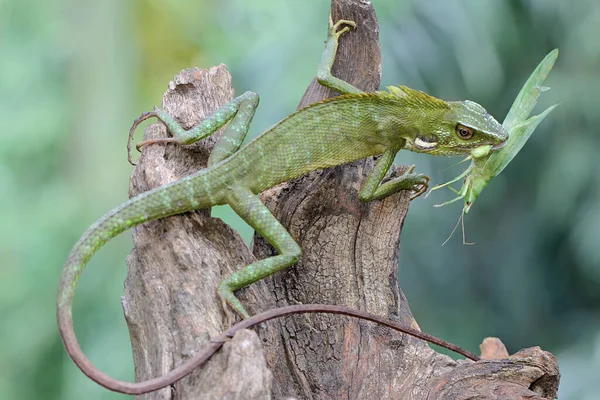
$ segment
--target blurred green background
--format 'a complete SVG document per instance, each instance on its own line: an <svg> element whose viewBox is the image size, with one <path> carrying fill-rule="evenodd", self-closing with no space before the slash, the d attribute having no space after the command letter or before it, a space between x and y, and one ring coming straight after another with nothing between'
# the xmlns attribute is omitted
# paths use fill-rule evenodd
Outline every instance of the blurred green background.
<svg viewBox="0 0 600 400"><path fill-rule="evenodd" d="M183 67L228 64L238 94L249 89L261 94L253 135L292 112L315 71L326 33L329 1L233 0L219 1L159 0L0 0L0 226L0 399L107 399L126 398L103 389L83 376L65 354L55 326L54 299L58 276L70 249L84 229L105 212L126 199L131 166L126 161L125 143L132 120L158 103L170 79ZM546 84L553 88L542 95L539 109L561 101L561 105L543 122L519 156L486 190L466 219L467 238L477 245L463 246L459 233L442 247L458 217L461 204L435 209L431 206L451 198L453 193L444 190L413 202L402 237L400 279L421 328L474 351L484 336L499 336L512 352L538 344L558 357L562 375L560 399L600 399L600 164L597 160L600 147L600 3L596 0L563 1L559 0L375 0L381 27L383 85L404 84L448 100L469 99L479 102L502 121L524 80L548 51L560 47L560 57ZM134 378L128 335L119 301L126 272L124 260L131 243L128 233L111 242L93 259L82 278L75 304L75 323L81 343L91 360L108 374L125 380ZM454 160L407 154L401 154L401 162L414 163L437 184L457 175L463 166L444 171ZM248 238L251 230L221 211Z"/></svg>

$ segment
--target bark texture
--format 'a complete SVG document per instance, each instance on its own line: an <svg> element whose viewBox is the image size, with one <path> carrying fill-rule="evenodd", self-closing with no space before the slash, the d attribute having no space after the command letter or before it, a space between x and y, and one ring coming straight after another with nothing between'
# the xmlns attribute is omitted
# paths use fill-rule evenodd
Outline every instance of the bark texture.
<svg viewBox="0 0 600 400"><path fill-rule="evenodd" d="M172 387L140 397L151 399L266 399L270 398L329 399L490 399L553 398L556 394L559 371L554 356L537 348L526 349L510 357L486 359L480 362L456 361L431 349L425 343L365 322L337 316L299 315L264 324L258 331L261 340L251 331L241 332L203 367ZM262 199L303 248L303 259L298 265L238 292L240 299L252 314L277 306L302 303L342 304L366 310L418 328L398 283L397 271L400 234L409 203L409 193L398 193L384 200L361 204L356 193L376 160L368 159L339 167L316 172L263 193ZM132 341L137 381L159 376L181 363L223 328L223 313L215 293L219 281L230 272L258 258L273 256L274 250L259 237L254 238L254 256L236 232L204 210L143 224L134 230L134 249L128 259L129 270L123 303ZM333 74L366 91L378 90L381 71L378 25L371 2L358 0L332 0L332 20L349 19L358 22L358 29L342 38ZM191 127L233 97L228 71L223 65L206 70L188 69L175 76L163 98L163 107L186 127ZM185 176L203 168L217 135L191 146L157 145L145 147L131 180L131 196ZM312 81L298 107L335 95ZM167 132L160 123L146 128L146 138L167 137Z"/></svg>

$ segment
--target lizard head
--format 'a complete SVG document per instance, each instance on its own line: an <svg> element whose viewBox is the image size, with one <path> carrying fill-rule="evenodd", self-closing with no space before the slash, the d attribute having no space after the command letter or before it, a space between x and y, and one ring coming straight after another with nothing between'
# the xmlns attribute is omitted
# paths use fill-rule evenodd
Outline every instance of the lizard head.
<svg viewBox="0 0 600 400"><path fill-rule="evenodd" d="M426 117L421 116L413 128L415 133L406 138L406 148L412 151L445 156L470 154L472 150L482 147L493 150L503 147L509 137L505 128L480 105L471 101L459 101L447 102L428 95L422 92L404 87L398 88L391 88L390 92L404 99L408 106L417 105L419 109L428 108L429 112L425 113Z"/></svg>

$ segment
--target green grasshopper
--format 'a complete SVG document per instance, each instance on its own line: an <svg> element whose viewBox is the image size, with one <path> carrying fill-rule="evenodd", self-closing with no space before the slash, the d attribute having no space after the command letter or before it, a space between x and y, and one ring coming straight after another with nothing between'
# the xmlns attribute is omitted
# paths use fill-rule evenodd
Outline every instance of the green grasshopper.
<svg viewBox="0 0 600 400"><path fill-rule="evenodd" d="M508 142L502 149L491 152L492 145L482 146L472 150L471 155L459 163L471 160L471 164L467 170L451 181L433 187L429 192L426 197L433 191L443 187L447 187L459 195L455 198L434 207L440 207L464 199L464 205L459 221L463 223L463 244L474 244L466 242L464 235L464 215L468 213L473 203L492 179L501 173L523 147L535 129L541 122L557 105L553 105L538 115L528 118L537 101L540 93L549 89L542 85L552 68L558 56L558 49L554 49L544 58L531 75L524 85L514 102L502 125L503 125L509 134ZM456 190L450 185L464 178L463 184L460 190ZM444 244L448 241L458 226L458 222L452 233Z"/></svg>

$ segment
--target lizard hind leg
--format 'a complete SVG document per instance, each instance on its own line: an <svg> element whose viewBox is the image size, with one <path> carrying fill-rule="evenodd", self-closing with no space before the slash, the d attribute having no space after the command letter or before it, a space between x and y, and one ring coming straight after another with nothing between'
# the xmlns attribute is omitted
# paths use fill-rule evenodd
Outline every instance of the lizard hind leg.
<svg viewBox="0 0 600 400"><path fill-rule="evenodd" d="M236 124L232 124L236 129L228 129L215 147L213 151L217 150L217 156L209 158L209 163L226 158L239 148L244 139L258 103L258 94L251 92L246 92L222 106L191 129L185 130L169 113L164 110L156 108L153 112L146 112L135 120L130 130L127 148L129 163L134 164L131 155L131 147L134 131L141 122L150 118L155 117L165 124L172 137L142 141L135 146L138 150L147 145L168 142L182 144L191 144L211 135L230 121L236 119ZM239 113L239 123L237 118Z"/></svg>
<svg viewBox="0 0 600 400"><path fill-rule="evenodd" d="M269 276L298 262L301 256L301 249L288 232L261 201L259 197L247 189L238 189L233 192L229 203L233 210L269 242L277 250L278 255L254 262L233 273L221 281L218 288L218 293L225 308L225 303L243 318L251 317L233 292ZM225 315L229 315L228 310L224 308Z"/></svg>
<svg viewBox="0 0 600 400"><path fill-rule="evenodd" d="M247 91L244 95L239 97L239 103L237 113L231 120L227 128L212 150L209 157L208 162L209 167L227 158L236 152L241 146L245 138L259 102L259 96L255 93Z"/></svg>

